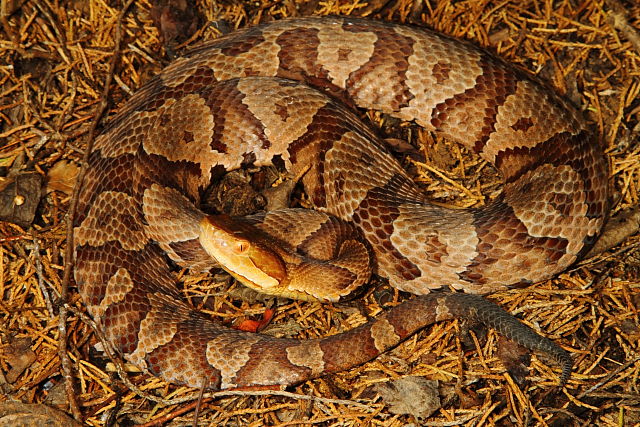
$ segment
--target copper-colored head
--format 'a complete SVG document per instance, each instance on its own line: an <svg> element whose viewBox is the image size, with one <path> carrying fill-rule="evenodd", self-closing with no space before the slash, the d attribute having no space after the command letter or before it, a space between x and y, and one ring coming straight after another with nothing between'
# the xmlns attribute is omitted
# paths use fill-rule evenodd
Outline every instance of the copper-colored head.
<svg viewBox="0 0 640 427"><path fill-rule="evenodd" d="M207 252L211 256L228 272L245 285L266 293L273 293L273 289L278 287L285 278L287 273L285 264L277 253L270 249L261 232L248 224L225 215L218 215L214 216L207 216L200 222L200 243Z"/></svg>

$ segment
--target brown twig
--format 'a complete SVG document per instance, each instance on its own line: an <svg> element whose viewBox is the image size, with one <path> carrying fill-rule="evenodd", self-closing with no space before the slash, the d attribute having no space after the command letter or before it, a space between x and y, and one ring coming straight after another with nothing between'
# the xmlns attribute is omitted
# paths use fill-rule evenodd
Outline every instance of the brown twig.
<svg viewBox="0 0 640 427"><path fill-rule="evenodd" d="M2 24L3 28L8 39L14 44L14 48L19 49L19 43L12 30L8 21L7 17L9 14L8 9L7 0L0 0L0 20Z"/></svg>
<svg viewBox="0 0 640 427"><path fill-rule="evenodd" d="M70 202L69 210L66 219L67 234L66 238L67 250L65 254L65 266L61 290L61 298L62 302L59 317L59 342L58 353L61 360L65 382L66 392L74 418L81 421L82 415L75 396L71 361L67 354L67 336L66 323L68 310L66 306L68 291L73 263L73 221L78 202L79 193L83 179L86 174L89 156L94 142L97 126L107 107L109 92L119 55L122 35L121 28L123 19L133 0L127 0L120 12L116 25L116 30L114 52L111 58L101 99L93 122L89 131L87 146L83 158L83 164L78 176Z"/></svg>
<svg viewBox="0 0 640 427"><path fill-rule="evenodd" d="M35 232L36 231L32 231L32 239L34 246L33 252L35 256L35 262L36 272L38 279L38 284L41 291L46 304L49 315L53 316L54 314L53 304L47 288L45 285L45 281L43 272L41 255L40 254L40 249L41 251L39 240Z"/></svg>
<svg viewBox="0 0 640 427"><path fill-rule="evenodd" d="M194 427L197 426L197 416L201 402L202 401L198 400L185 405L180 407L173 411L160 417L139 425L139 427L148 427L164 425L168 422L179 416L192 410L195 408L195 414Z"/></svg>
<svg viewBox="0 0 640 427"><path fill-rule="evenodd" d="M624 370L637 363L640 362L640 357L636 358L628 361L617 368L611 372L604 378L600 381L588 389L580 393L577 397L578 399L582 399L586 396L588 396L594 391L600 388L611 381L614 377Z"/></svg>
<svg viewBox="0 0 640 427"><path fill-rule="evenodd" d="M197 405L196 405L194 413L194 427L196 427L198 423L198 418L203 400L204 393L207 388L208 388L209 384L209 380L205 377L203 380L202 386L201 386L197 401Z"/></svg>

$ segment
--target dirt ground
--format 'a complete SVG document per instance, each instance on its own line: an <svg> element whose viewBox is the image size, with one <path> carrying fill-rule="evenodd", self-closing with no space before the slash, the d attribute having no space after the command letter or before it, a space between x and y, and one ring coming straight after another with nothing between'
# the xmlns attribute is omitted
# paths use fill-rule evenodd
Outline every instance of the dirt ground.
<svg viewBox="0 0 640 427"><path fill-rule="evenodd" d="M432 426L471 425L640 426L640 236L637 232L640 177L640 5L636 1L536 0L414 0L340 0L168 1L137 0L127 8L123 2L95 0L2 0L0 14L0 192L0 287L0 418L9 425L29 416L33 426L50 417L62 425L72 425L62 414L23 404L45 404L77 418L87 425L191 425L200 391L173 385L125 365L127 382L116 372L121 359L108 360L87 318L73 281L65 288L66 220L74 181L94 123L98 131L136 89L186 49L233 29L291 16L335 14L420 24L483 46L536 75L581 108L603 143L610 158L613 216L627 215L615 225L626 238L619 244L581 262L554 279L525 288L494 294L489 298L572 353L576 369L566 389L556 388L558 369L553 362L520 349L493 332L456 322L442 322L417 334L393 350L360 367L277 391L204 394L199 408L198 425L337 425ZM267 307L275 310L275 317L264 333L310 339L347 330L379 312L386 303L406 298L379 279L358 301L330 305L265 299L244 290L224 274L192 275L180 270L185 300L231 324L260 317ZM430 196L440 202L457 206L477 206L501 187L492 168L456 145L422 131L414 125L389 120L373 112L361 112L386 138L407 140L418 148L403 160ZM96 122L113 55L116 60L102 121ZM120 53L115 55L116 32L121 27ZM233 193L218 197L220 203L241 197ZM243 184L226 185L242 193Z"/></svg>

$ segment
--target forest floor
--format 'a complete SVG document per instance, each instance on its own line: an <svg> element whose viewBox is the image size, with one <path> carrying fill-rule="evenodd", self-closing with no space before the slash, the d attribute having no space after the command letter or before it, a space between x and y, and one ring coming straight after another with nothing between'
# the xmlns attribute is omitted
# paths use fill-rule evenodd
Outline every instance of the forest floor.
<svg viewBox="0 0 640 427"><path fill-rule="evenodd" d="M18 182L21 198L0 199L0 207L23 206L22 212L9 212L0 223L0 406L0 416L55 417L39 406L8 407L9 403L44 404L80 418L87 425L182 425L192 423L200 391L170 384L152 376L132 370L125 383L116 371L120 360L109 360L101 350L72 279L65 289L66 221L73 185L93 124L99 130L137 88L188 48L233 29L287 17L309 15L349 15L422 25L485 47L533 74L580 107L609 154L612 216L627 215L617 226L637 225L640 177L640 5L634 1L469 0L456 2L437 0L276 0L187 2L138 0L126 8L118 0L2 0L0 31L0 191ZM204 394L199 410L198 425L385 425L473 425L640 426L640 234L633 234L610 249L586 259L554 279L523 288L492 294L489 298L572 353L576 370L566 388L557 388L558 370L552 361L526 353L492 331L471 329L459 322L443 322L423 330L393 350L358 368L315 379L283 391ZM185 298L197 307L224 315L227 325L260 318L266 306L275 310L275 317L264 333L301 338L324 336L353 328L392 303L407 298L379 280L358 301L333 305L264 299L243 290L224 275L190 275L180 272ZM492 167L453 143L372 112L361 112L387 139L405 139L416 147L417 156L403 160L425 191L440 203L465 207L482 205L501 185ZM98 123L103 91L113 56L117 60L108 93L108 109ZM118 25L122 33L119 53L115 49Z"/></svg>

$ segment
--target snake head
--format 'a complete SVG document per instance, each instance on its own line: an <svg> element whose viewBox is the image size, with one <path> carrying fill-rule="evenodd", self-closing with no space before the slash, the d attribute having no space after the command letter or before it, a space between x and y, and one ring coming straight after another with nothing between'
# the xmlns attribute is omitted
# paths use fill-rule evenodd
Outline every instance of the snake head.
<svg viewBox="0 0 640 427"><path fill-rule="evenodd" d="M266 236L258 229L240 219L233 218L227 215L211 215L203 218L200 223L200 231L199 240L205 251L219 263L221 267L245 285L265 293L274 293L275 288L278 288L285 279L287 275L286 265L278 253L271 249Z"/></svg>

